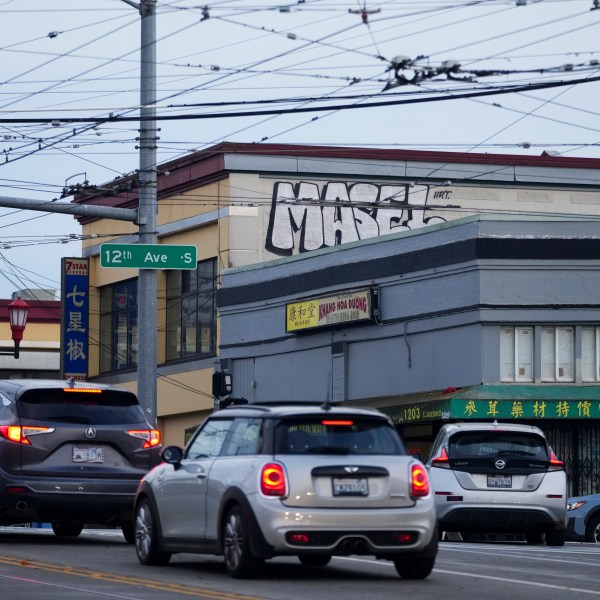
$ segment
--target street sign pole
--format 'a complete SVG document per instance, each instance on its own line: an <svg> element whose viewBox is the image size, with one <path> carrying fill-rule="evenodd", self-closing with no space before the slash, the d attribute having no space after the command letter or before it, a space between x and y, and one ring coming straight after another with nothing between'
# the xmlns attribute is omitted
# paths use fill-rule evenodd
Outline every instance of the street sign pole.
<svg viewBox="0 0 600 600"><path fill-rule="evenodd" d="M156 116L156 10L157 0L141 0L139 7L141 18L140 113L140 126L139 145L140 155L139 184L139 213L140 217L139 240L141 244L157 244L157 154L156 149L157 139ZM144 269L139 271L138 310L138 396L149 422L155 427L157 421L157 271L153 269Z"/></svg>

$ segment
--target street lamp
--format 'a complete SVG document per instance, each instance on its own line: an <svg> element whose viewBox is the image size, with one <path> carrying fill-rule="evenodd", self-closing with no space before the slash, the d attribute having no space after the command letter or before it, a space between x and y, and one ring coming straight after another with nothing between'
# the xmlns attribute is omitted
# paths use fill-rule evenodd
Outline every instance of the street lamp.
<svg viewBox="0 0 600 600"><path fill-rule="evenodd" d="M26 325L29 309L29 307L27 303L19 297L8 305L9 318L11 331L12 331L12 338L14 342L14 358L19 359L19 350L20 342L23 338L23 333Z"/></svg>

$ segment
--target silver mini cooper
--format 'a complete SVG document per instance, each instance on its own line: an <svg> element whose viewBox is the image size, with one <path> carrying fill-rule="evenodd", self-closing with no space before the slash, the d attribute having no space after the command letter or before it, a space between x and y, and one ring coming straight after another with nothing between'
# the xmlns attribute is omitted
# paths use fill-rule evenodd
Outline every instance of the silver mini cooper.
<svg viewBox="0 0 600 600"><path fill-rule="evenodd" d="M368 555L393 562L398 573L404 578L423 579L433 570L438 544L434 502L424 464L407 454L400 436L388 417L377 411L327 405L248 405L222 409L208 418L183 450L170 446L163 451L164 462L148 473L140 484L135 503L135 545L140 562L147 565L166 564L173 553L188 552L222 555L229 575L236 578L257 577L265 560L277 556L296 556L303 565L314 567L326 566L333 556Z"/></svg>

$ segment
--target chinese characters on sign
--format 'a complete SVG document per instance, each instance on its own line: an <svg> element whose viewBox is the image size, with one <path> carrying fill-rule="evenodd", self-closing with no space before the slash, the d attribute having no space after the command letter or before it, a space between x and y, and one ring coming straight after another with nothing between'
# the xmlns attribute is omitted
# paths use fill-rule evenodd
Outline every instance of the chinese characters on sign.
<svg viewBox="0 0 600 600"><path fill-rule="evenodd" d="M295 331L339 324L369 320L373 319L373 298L374 292L372 288L367 288L332 296L320 297L299 302L291 303L286 305L286 332Z"/></svg>
<svg viewBox="0 0 600 600"><path fill-rule="evenodd" d="M61 377L79 380L86 380L88 375L88 329L89 307L89 263L87 258L62 258L62 295L61 318Z"/></svg>
<svg viewBox="0 0 600 600"><path fill-rule="evenodd" d="M395 422L404 423L432 420L462 419L500 419L504 420L519 419L600 419L600 400L545 400L541 399L533 400L498 400L494 399L480 400L452 398L448 400L428 403L419 403L398 407L392 416Z"/></svg>

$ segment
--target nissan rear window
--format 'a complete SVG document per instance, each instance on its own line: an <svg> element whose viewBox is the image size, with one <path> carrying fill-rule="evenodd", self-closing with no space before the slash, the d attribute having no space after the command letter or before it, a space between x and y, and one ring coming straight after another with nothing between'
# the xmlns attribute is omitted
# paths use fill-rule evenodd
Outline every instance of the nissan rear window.
<svg viewBox="0 0 600 600"><path fill-rule="evenodd" d="M501 431L493 431L465 432L457 433L450 438L448 451L450 459L487 458L506 457L523 457L529 459L534 459L548 460L547 446L543 437L525 432Z"/></svg>
<svg viewBox="0 0 600 600"><path fill-rule="evenodd" d="M17 409L20 419L59 423L95 424L99 425L112 424L139 424L145 422L144 414L135 395L125 391L112 390L90 391L81 391L75 388L68 391L57 389L34 389L25 391L17 400Z"/></svg>
<svg viewBox="0 0 600 600"><path fill-rule="evenodd" d="M354 416L344 417L333 416L329 417L318 416L309 418L285 420L279 424L276 430L275 441L276 451L280 454L321 454L344 455L405 455L406 451L401 439L395 428L386 421L381 419L370 419L358 418Z"/></svg>

